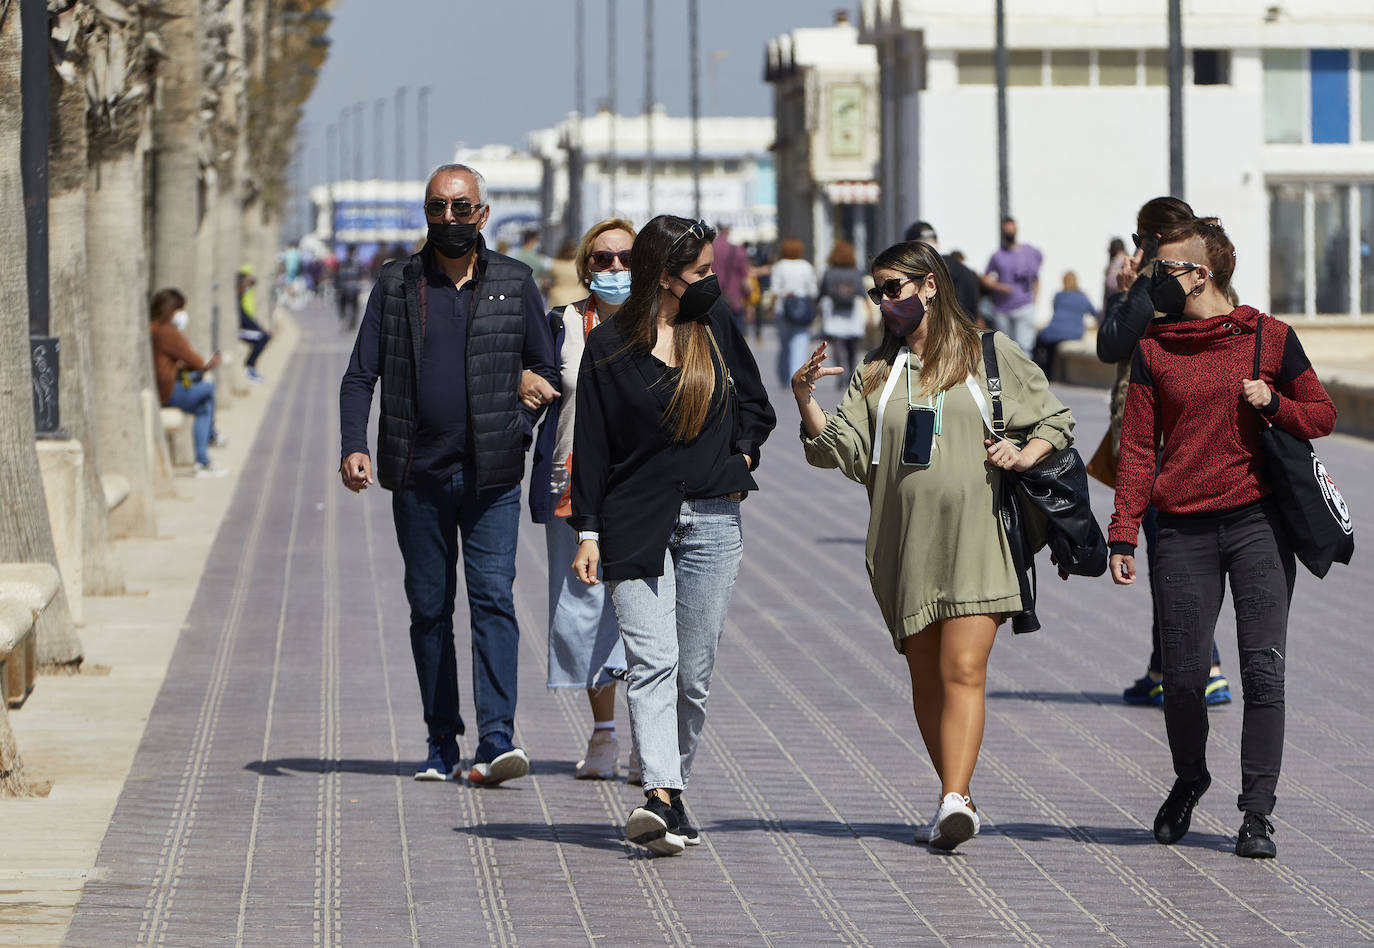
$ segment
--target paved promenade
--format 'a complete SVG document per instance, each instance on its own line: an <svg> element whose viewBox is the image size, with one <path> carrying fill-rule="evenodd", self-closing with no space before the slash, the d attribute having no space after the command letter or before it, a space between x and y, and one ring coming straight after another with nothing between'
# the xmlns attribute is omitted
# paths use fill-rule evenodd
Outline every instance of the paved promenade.
<svg viewBox="0 0 1374 948"><path fill-rule="evenodd" d="M780 427L764 450L759 492L745 503L745 556L713 682L710 717L687 798L704 843L680 857L651 859L623 839L622 820L641 795L637 787L572 779L590 724L583 693L547 690L544 528L523 523L516 592L522 635L518 737L535 762L531 777L491 790L410 779L424 742L388 495L377 487L355 498L338 481L337 388L349 345L328 316L303 316L300 345L278 384L204 572L120 801L66 938L68 945L765 945L989 943L1079 946L1207 944L1344 946L1374 941L1374 724L1369 716L1374 649L1366 594L1374 533L1374 444L1334 436L1320 449L1354 509L1362 551L1323 582L1301 573L1290 632L1288 745L1276 819L1279 860L1249 863L1232 855L1238 773L1240 702L1211 714L1213 784L1180 846L1155 845L1149 824L1172 779L1160 711L1121 705L1118 691L1142 672L1148 651L1148 589L1041 573L1043 631L1017 638L1005 631L991 659L986 743L972 789L983 816L983 834L950 855L912 844L912 830L931 816L938 793L914 724L906 669L883 628L863 570L866 500L859 486L803 465L792 404L779 397ZM1065 388L1086 449L1095 446L1107 420L1104 392ZM1229 601L1218 632L1226 671L1236 669ZM467 651L460 636L460 678L465 713L472 707ZM1093 499L1104 522L1111 496L1098 488Z"/></svg>

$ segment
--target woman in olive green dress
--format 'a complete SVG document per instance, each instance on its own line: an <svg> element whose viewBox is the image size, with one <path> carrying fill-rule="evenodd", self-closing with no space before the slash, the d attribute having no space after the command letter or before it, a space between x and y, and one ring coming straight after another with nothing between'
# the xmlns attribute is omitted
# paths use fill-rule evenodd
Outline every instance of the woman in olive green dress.
<svg viewBox="0 0 1374 948"><path fill-rule="evenodd" d="M872 297L881 307L885 330L883 342L856 371L835 414L824 412L811 395L818 379L846 371L826 364L824 342L794 374L791 385L800 410L805 457L814 467L835 468L867 488L871 510L866 543L866 560L872 588L896 647L908 660L917 725L941 783L940 804L930 824L917 830L916 841L949 850L976 834L980 822L968 790L983 736L987 661L999 624L1022 606L1010 548L995 513L1001 470L1022 470L1071 443L1072 415L1053 395L1044 376L1014 341L1000 333L995 336L1008 438L995 441L984 422L987 393L979 332L955 300L951 278L939 254L925 242L911 241L887 249L874 260Z"/></svg>

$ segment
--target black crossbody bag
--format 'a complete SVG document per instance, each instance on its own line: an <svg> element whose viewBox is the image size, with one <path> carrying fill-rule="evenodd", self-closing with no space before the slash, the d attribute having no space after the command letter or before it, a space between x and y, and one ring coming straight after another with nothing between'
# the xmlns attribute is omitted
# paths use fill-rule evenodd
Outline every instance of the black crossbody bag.
<svg viewBox="0 0 1374 948"><path fill-rule="evenodd" d="M1051 451L1050 455L1023 472L1002 470L999 516L1008 539L1021 588L1024 612L1012 617L1014 632L1030 632L1040 627L1034 612L1034 554L1048 544L1057 568L1068 574L1095 577L1105 574L1109 559L1107 544L1090 506L1086 467L1075 447ZM997 438L1006 437L1001 400L1002 387L992 332L981 335L990 406L990 429Z"/></svg>
<svg viewBox="0 0 1374 948"><path fill-rule="evenodd" d="M1333 562L1349 564L1354 551L1353 523L1345 500L1309 440L1298 437L1277 426L1261 413L1260 441L1265 457L1267 474L1281 522L1296 556L1311 573L1320 578L1325 576ZM1263 316L1256 327L1252 378L1259 380Z"/></svg>

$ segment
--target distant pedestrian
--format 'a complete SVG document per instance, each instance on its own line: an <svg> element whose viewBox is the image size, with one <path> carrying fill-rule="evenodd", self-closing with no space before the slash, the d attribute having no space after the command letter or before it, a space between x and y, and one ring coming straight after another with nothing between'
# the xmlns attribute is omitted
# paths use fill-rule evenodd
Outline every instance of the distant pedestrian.
<svg viewBox="0 0 1374 948"><path fill-rule="evenodd" d="M553 283L550 272L551 261L539 250L540 236L537 228L527 228L522 232L521 245L511 255L531 268L536 284L546 297Z"/></svg>
<svg viewBox="0 0 1374 948"><path fill-rule="evenodd" d="M551 307L561 307L582 298L586 290L578 275L578 268L576 260L576 243L571 240L564 240L559 246L556 254L551 263L551 271L553 284L548 296L548 301Z"/></svg>
<svg viewBox="0 0 1374 948"><path fill-rule="evenodd" d="M744 333L746 327L745 314L750 289L749 284L752 269L749 257L744 247L733 243L729 240L730 228L728 224L717 224L717 236L714 242L714 270L720 283L722 299L730 308L737 327Z"/></svg>
<svg viewBox="0 0 1374 948"><path fill-rule="evenodd" d="M150 336L155 377L160 405L177 408L193 417L192 428L195 462L194 474L198 477L221 477L228 471L213 463L209 455L209 447L223 445L215 430L215 382L202 377L203 373L212 371L220 365L221 355L217 351L204 360L193 348L182 332L187 323L186 298L178 289L164 288L154 294L150 302Z"/></svg>
<svg viewBox="0 0 1374 948"><path fill-rule="evenodd" d="M859 347L862 343L866 328L867 312L864 295L865 273L857 267L853 245L840 239L833 245L820 285L820 301L822 332L832 349L840 353L848 366L856 365Z"/></svg>
<svg viewBox="0 0 1374 948"><path fill-rule="evenodd" d="M351 244L346 247L345 256L338 260L334 275L335 300L341 327L346 333L356 331L358 320L359 297L363 289L364 273L364 263L358 258L356 246Z"/></svg>
<svg viewBox="0 0 1374 948"><path fill-rule="evenodd" d="M1166 196L1149 200L1139 209L1134 237L1138 252L1126 260L1118 274L1118 292L1109 297L1096 338L1097 355L1100 361L1116 364L1116 380L1109 399L1110 421L1108 433L1110 468L1115 471L1120 453L1120 435L1133 358L1139 343L1157 316L1149 291L1159 243L1175 241L1195 216L1191 207L1180 199ZM1145 542L1147 579L1150 588L1152 646L1145 674L1122 691L1122 699L1127 704L1163 706L1163 671L1155 553L1158 531L1157 512L1152 502L1146 509L1141 524ZM1205 699L1208 705L1221 706L1233 701L1228 682L1221 669L1219 650L1213 643ZM1115 478L1107 485L1116 488Z"/></svg>
<svg viewBox="0 0 1374 948"><path fill-rule="evenodd" d="M239 328L238 337L249 346L248 354L245 360L245 372L249 380L260 383L263 379L256 367L257 361L273 336L257 321L256 279L252 265L245 265L240 268L237 280L237 294L239 317Z"/></svg>
<svg viewBox="0 0 1374 948"><path fill-rule="evenodd" d="M428 735L428 757L415 773L416 780L451 780L461 771L457 737L466 731L459 704L453 618L457 590L456 569L461 555L471 623L473 690L479 738L466 778L474 785L491 785L529 773L529 756L514 743L519 635L513 599L520 490L527 450L539 411L555 397L558 378L544 306L527 265L488 250L480 233L491 213L484 179L469 166L447 163L433 172L425 188L426 244L422 252L386 264L371 294L340 390L341 474L345 487L358 493L374 481L366 429L376 381L382 385L376 478L392 495L392 512L405 571L404 585L410 608L410 638ZM538 375L543 383L531 385L524 371Z"/></svg>
<svg viewBox="0 0 1374 948"><path fill-rule="evenodd" d="M628 817L626 838L659 854L677 853L700 839L688 821L682 799L702 731L716 652L742 554L740 504L757 487L751 472L776 421L749 347L719 297L719 283L712 273L714 232L704 223L661 215L649 221L635 239L631 253L631 293L619 312L588 335L577 386L571 524L580 532L574 571L581 582L595 586L599 567L609 587L627 657L630 718L641 761L646 798Z"/></svg>
<svg viewBox="0 0 1374 948"><path fill-rule="evenodd" d="M575 257L587 296L549 313L556 359L560 369L560 395L543 420L535 448L530 503L534 522L545 524L549 587L548 688L585 688L594 722L584 755L574 768L577 779L608 779L618 775L619 747L615 718L616 681L626 676L626 660L614 609L607 604L604 584L587 585L575 579L571 568L578 548L577 533L571 528L575 398L586 338L596 327L614 317L629 296L631 285L631 248L637 232L629 221L612 218L593 225L581 240Z"/></svg>
<svg viewBox="0 0 1374 948"><path fill-rule="evenodd" d="M996 513L1002 470L1022 470L1072 442L1073 417L1051 392L1043 375L1013 341L999 333L994 339L1007 410L1005 439L992 441L978 403L988 395L980 334L954 300L952 281L940 255L927 243L912 240L887 249L874 260L872 270L885 328L883 343L853 374L846 394L833 414L822 411L812 393L818 379L847 371L843 366L824 367L828 346L823 342L791 378L792 390L799 407L806 460L817 468L835 468L867 489L871 510L865 551L873 591L896 649L906 656L917 724L940 783L940 801L930 823L918 829L915 840L948 851L976 834L981 824L969 790L984 732L986 668L997 629L1008 615L1025 609L1012 552Z"/></svg>
<svg viewBox="0 0 1374 948"><path fill-rule="evenodd" d="M1053 312L1050 322L1038 333L1032 357L1047 378L1054 379L1056 353L1061 342L1079 339L1083 337L1085 316L1099 317L1100 312L1079 288L1076 273L1067 270L1062 277L1062 288L1053 299Z"/></svg>
<svg viewBox="0 0 1374 948"><path fill-rule="evenodd" d="M1042 256L1037 248L1019 242L1016 220L1009 217L1003 220L1001 227L1001 247L991 255L982 280L983 286L991 293L995 327L1010 336L1028 353L1033 349L1035 338L1035 304L1038 298L1039 278Z"/></svg>
<svg viewBox="0 0 1374 948"><path fill-rule="evenodd" d="M1325 436L1334 428L1335 410L1290 326L1247 306L1232 306L1227 293L1236 263L1235 248L1216 219L1192 219L1160 243L1148 291L1155 311L1166 314L1150 325L1134 354L1123 425L1115 511L1109 529L1112 580L1124 586L1135 582L1134 551L1142 518L1152 499L1159 512L1155 596L1163 630L1163 708L1176 779L1152 826L1159 843L1174 844L1188 833L1194 809L1212 781L1207 763L1207 661L1228 580L1234 603L1244 710L1240 742L1241 790L1236 805L1244 814L1234 852L1241 857L1273 858L1276 854L1271 820L1284 743L1288 611L1295 580L1295 559L1268 483L1259 435L1264 419L1303 439ZM1260 378L1254 378L1255 332L1263 320Z"/></svg>
<svg viewBox="0 0 1374 948"><path fill-rule="evenodd" d="M1119 276L1124 266L1131 257L1126 251L1125 244L1121 238L1113 238L1109 245L1109 261L1104 274L1103 301L1103 309L1105 310L1107 300L1119 291Z"/></svg>
<svg viewBox="0 0 1374 948"><path fill-rule="evenodd" d="M941 255L955 287L955 298L966 316L974 322L979 322L980 281L978 275L964 264L962 254L957 253ZM936 229L928 222L923 220L916 222L907 228L905 235L907 241L920 240L929 244L939 252L940 246Z"/></svg>
<svg viewBox="0 0 1374 948"><path fill-rule="evenodd" d="M815 270L810 262L804 258L805 246L799 238L787 238L781 242L779 251L781 259L772 265L770 275L770 288L774 301L774 319L779 336L779 351L777 359L777 374L780 385L786 385L796 367L804 362L811 346L819 288Z"/></svg>

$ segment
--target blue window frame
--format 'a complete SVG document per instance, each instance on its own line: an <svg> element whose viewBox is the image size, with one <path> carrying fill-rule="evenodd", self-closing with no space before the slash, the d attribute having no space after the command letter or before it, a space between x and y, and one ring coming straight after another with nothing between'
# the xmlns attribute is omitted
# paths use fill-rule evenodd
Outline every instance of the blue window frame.
<svg viewBox="0 0 1374 948"><path fill-rule="evenodd" d="M1310 52L1312 143L1350 143L1350 92L1349 85L1350 51L1341 49L1314 50Z"/></svg>

